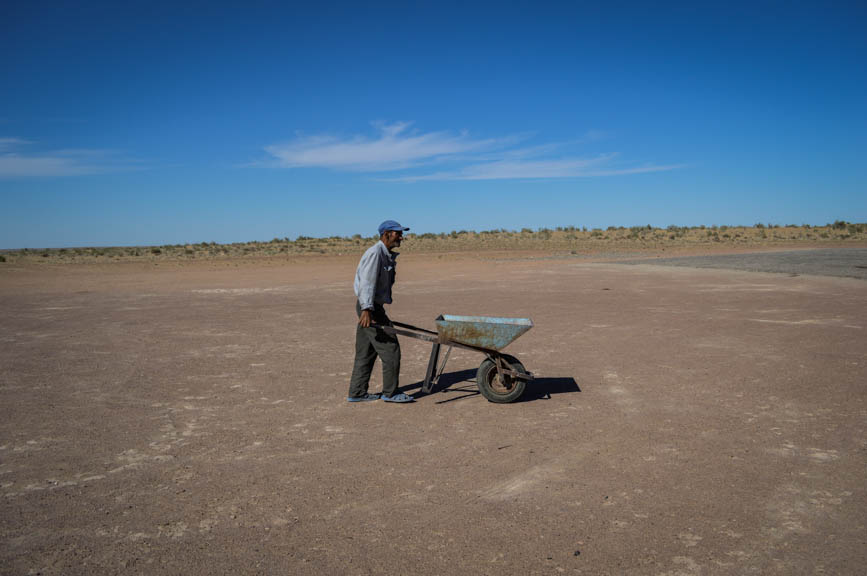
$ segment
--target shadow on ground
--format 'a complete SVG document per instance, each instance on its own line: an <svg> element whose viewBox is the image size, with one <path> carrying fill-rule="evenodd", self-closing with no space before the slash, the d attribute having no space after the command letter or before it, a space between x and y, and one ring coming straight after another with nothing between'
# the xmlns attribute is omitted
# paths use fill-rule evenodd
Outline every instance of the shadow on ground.
<svg viewBox="0 0 867 576"><path fill-rule="evenodd" d="M476 384L476 369L467 369L458 371L443 373L429 395L447 392L449 396L436 402L440 404L479 395L480 393ZM574 378L569 377L561 378L538 378L528 383L525 392L515 403L544 399L549 399L555 394L575 392L582 392ZM417 399L428 396L420 391L424 382L420 381L402 388L403 392L410 393Z"/></svg>
<svg viewBox="0 0 867 576"><path fill-rule="evenodd" d="M559 378L538 378L528 384L524 394L519 398L517 402L523 402L542 399L549 399L555 394L578 392L582 392L576 380L572 377L561 377Z"/></svg>

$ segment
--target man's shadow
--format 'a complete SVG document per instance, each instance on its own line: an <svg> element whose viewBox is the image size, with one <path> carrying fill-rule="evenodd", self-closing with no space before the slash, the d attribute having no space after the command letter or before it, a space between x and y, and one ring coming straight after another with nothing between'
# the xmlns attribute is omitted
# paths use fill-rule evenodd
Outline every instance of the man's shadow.
<svg viewBox="0 0 867 576"><path fill-rule="evenodd" d="M467 369L458 371L443 373L438 381L432 388L430 394L424 394L421 390L424 381L401 387L402 391L412 395L417 399L425 396L446 393L447 397L435 403L440 404L475 396L480 395L476 381L477 369ZM553 394L576 392L582 391L573 377L561 377L559 378L537 378L528 382L524 392L515 403L546 399L551 399Z"/></svg>

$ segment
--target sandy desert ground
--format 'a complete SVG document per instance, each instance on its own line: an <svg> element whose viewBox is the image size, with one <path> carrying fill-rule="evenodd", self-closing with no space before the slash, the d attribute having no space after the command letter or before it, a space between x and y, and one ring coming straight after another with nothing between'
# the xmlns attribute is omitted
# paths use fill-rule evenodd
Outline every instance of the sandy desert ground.
<svg viewBox="0 0 867 576"><path fill-rule="evenodd" d="M410 405L345 403L355 322L351 281L358 256L332 256L283 262L131 263L54 266L8 265L0 274L0 573L22 574L855 574L867 567L867 282L856 278L586 261L579 258L482 258L471 255L406 254L400 264L391 317L430 328L439 313L532 317L536 327L507 348L538 376L520 403L492 405L475 392L474 377L481 355L455 351L438 390ZM417 392L430 348L415 340L403 340L402 384L407 392Z"/></svg>

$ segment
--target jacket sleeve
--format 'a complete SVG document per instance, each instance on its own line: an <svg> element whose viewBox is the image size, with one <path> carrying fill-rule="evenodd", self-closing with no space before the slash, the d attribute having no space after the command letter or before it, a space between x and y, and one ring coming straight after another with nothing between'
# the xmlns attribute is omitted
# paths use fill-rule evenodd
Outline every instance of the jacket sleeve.
<svg viewBox="0 0 867 576"><path fill-rule="evenodd" d="M358 287L356 292L358 297L358 301L361 309L366 310L374 308L374 302L376 285L379 268L379 255L374 251L370 251L363 256L359 264L357 272L357 281Z"/></svg>

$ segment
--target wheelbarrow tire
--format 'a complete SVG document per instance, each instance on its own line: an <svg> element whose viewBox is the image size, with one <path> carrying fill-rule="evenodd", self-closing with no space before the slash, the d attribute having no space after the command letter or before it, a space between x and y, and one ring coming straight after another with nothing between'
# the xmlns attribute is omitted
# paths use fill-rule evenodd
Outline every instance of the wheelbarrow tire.
<svg viewBox="0 0 867 576"><path fill-rule="evenodd" d="M477 372L477 383L480 393L489 401L495 403L509 403L518 399L524 392L526 385L526 380L512 377L507 375L505 389L497 380L497 371L495 362L487 357L481 364ZM503 359L511 365L517 371L525 374L528 372L518 359L510 355L502 355Z"/></svg>

